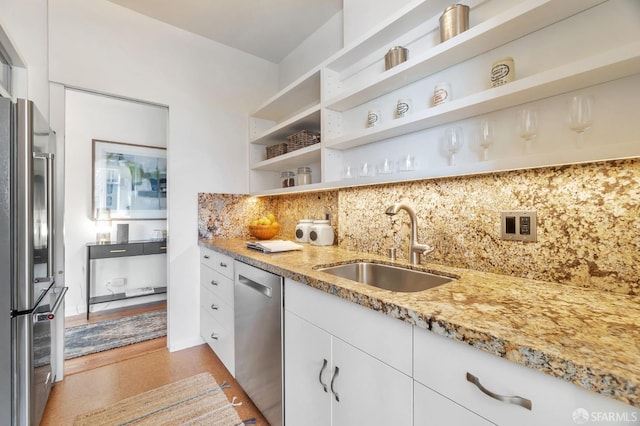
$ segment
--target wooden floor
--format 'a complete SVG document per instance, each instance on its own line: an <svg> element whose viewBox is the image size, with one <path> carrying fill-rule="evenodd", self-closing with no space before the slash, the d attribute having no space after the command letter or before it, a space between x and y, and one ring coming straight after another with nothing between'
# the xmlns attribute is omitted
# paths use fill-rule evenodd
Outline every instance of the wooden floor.
<svg viewBox="0 0 640 426"><path fill-rule="evenodd" d="M166 338L161 338L116 349L65 361L65 378L53 387L42 421L41 426L57 426L72 425L75 417L79 414L108 406L122 399L204 372L210 372L219 384L226 380L232 387L224 390L230 402L234 396L243 404L236 408L242 421L256 417L256 425L268 425L268 423L207 344L170 353L166 348ZM124 309L91 315L90 322L97 321L165 307L156 305L139 307L133 309ZM66 326L87 322L86 318L68 318Z"/></svg>

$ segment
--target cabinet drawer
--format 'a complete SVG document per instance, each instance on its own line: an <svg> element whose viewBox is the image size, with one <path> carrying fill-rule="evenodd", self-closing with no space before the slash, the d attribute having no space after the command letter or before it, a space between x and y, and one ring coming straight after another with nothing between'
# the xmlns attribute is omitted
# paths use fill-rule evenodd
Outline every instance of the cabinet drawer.
<svg viewBox="0 0 640 426"><path fill-rule="evenodd" d="M233 259L230 257L225 255L205 248L201 248L200 255L200 262L205 265L215 270L221 274L233 280L234 275L233 266Z"/></svg>
<svg viewBox="0 0 640 426"><path fill-rule="evenodd" d="M414 426L421 426L462 425L469 426L489 426L494 424L469 410L419 383L414 381Z"/></svg>
<svg viewBox="0 0 640 426"><path fill-rule="evenodd" d="M498 424L539 425L545 424L562 425L575 425L572 415L579 407L591 412L615 412L632 416L634 412L640 414L640 410L559 379L550 376L437 334L416 328L414 346L415 356L414 379L439 393L489 420ZM517 396L531 401L531 409L510 403L500 401L487 395L477 386L467 380L467 373L472 374L486 390L504 396Z"/></svg>
<svg viewBox="0 0 640 426"><path fill-rule="evenodd" d="M234 290L233 287L233 280L204 265L201 265L200 270L200 280L201 288L206 288L229 304L233 305Z"/></svg>
<svg viewBox="0 0 640 426"><path fill-rule="evenodd" d="M234 322L233 305L231 305L216 295L207 287L201 288L200 301L201 307L205 309L218 322L227 329L232 330Z"/></svg>
<svg viewBox="0 0 640 426"><path fill-rule="evenodd" d="M166 253L167 249L167 245L166 241L162 241L164 242L152 242L144 243L143 248L144 254L162 254Z"/></svg>
<svg viewBox="0 0 640 426"><path fill-rule="evenodd" d="M234 340L233 329L228 329L224 327L211 316L202 306L200 309L200 332L201 336L217 355L232 375L235 376L234 347Z"/></svg>
<svg viewBox="0 0 640 426"><path fill-rule="evenodd" d="M109 258L142 255L143 253L143 246L142 242L137 244L116 244L89 246L89 255L91 259Z"/></svg>
<svg viewBox="0 0 640 426"><path fill-rule="evenodd" d="M409 376L412 374L412 325L364 307L294 281L289 279L285 279L285 308L339 338L369 354Z"/></svg>

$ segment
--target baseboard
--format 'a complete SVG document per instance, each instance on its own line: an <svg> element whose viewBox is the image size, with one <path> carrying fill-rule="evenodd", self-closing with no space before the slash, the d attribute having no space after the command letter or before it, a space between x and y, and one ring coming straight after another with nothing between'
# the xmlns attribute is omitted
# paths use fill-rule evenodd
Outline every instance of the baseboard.
<svg viewBox="0 0 640 426"><path fill-rule="evenodd" d="M173 352L185 349L203 344L204 340L198 336L198 337L186 339L174 339L168 340L168 351Z"/></svg>

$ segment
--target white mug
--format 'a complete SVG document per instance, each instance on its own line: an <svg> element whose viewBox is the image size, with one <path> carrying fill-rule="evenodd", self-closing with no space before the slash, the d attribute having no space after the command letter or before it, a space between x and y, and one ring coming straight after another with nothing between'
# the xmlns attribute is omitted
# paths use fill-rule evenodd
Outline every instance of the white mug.
<svg viewBox="0 0 640 426"><path fill-rule="evenodd" d="M370 110L368 111L367 120L367 127L373 127L377 125L379 123L380 119L380 112L377 110Z"/></svg>
<svg viewBox="0 0 640 426"><path fill-rule="evenodd" d="M434 87L433 106L435 106L447 102L451 100L451 87L449 83L439 83Z"/></svg>
<svg viewBox="0 0 640 426"><path fill-rule="evenodd" d="M399 99L397 103L396 110L396 118L401 118L405 117L410 113L411 109L411 99Z"/></svg>

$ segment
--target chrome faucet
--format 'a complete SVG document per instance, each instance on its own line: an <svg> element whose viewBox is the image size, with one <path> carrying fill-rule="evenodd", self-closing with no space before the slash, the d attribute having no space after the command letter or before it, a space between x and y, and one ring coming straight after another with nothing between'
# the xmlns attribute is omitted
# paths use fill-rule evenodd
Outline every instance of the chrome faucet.
<svg viewBox="0 0 640 426"><path fill-rule="evenodd" d="M420 256L423 254L427 254L433 251L433 248L428 245L418 243L417 228L417 218L415 212L411 206L403 203L395 203L386 210L385 213L390 216L397 214L399 210L404 209L409 214L411 226L411 234L409 248L409 256L411 264L415 265L420 263Z"/></svg>

